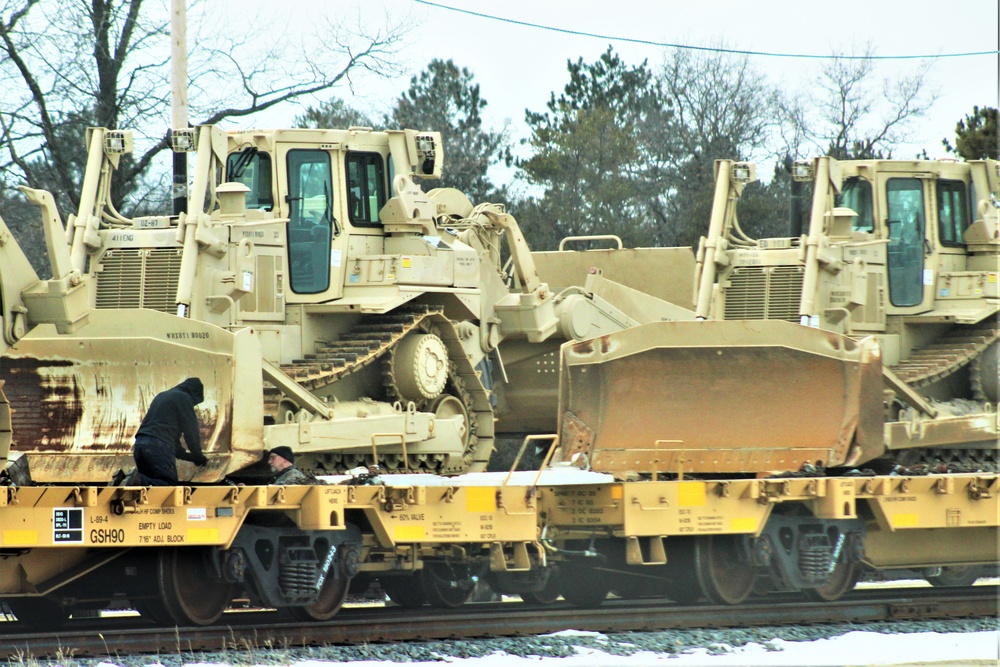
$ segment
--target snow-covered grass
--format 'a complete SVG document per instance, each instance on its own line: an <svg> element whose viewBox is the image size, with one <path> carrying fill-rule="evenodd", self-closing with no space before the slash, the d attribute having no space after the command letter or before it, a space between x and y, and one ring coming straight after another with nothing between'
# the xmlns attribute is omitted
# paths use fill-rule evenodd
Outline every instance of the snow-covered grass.
<svg viewBox="0 0 1000 667"><path fill-rule="evenodd" d="M325 649L261 649L203 658L189 654L99 661L8 661L9 665L49 667L56 665L87 665L91 667L130 667L135 664L150 667L272 667L276 665L295 667L327 667L347 663L354 667L388 667L401 664L446 667L641 667L649 665L684 667L749 667L834 666L853 665L906 667L991 667L1000 664L1000 629L975 632L915 632L898 634L867 631L855 631L810 641L792 641L776 638L732 646L721 641L696 648L666 639L658 646L652 646L648 638L671 636L654 633L635 633L632 637L640 638L641 645L595 632L566 631L532 639L539 646L564 646L559 655L544 655L521 651L517 654L497 648L471 650L468 643L426 643L416 652L404 648L387 659L368 659L376 650L376 646L358 647L357 653L343 653L319 657ZM296 656L301 651L308 653L305 657Z"/></svg>

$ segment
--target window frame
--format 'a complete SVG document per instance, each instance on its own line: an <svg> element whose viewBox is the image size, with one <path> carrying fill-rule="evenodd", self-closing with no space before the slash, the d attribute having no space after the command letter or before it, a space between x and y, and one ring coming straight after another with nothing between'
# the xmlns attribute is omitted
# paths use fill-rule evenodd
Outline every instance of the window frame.
<svg viewBox="0 0 1000 667"><path fill-rule="evenodd" d="M329 152L323 149L305 148L288 149L285 157L288 192L285 199L288 206L288 221L286 225L287 251L287 262L290 288L293 293L305 295L323 293L329 289L332 277L331 256L334 222L333 165ZM293 162L302 154L311 154L324 157L326 173L325 193L329 198L318 224L307 224L301 202L309 197L302 192L302 166L309 164L321 164L324 160ZM299 274L303 259L309 259L308 264L313 270L320 269L320 279L313 278L308 284L301 283L306 278Z"/></svg>
<svg viewBox="0 0 1000 667"><path fill-rule="evenodd" d="M871 233L875 233L875 208L874 191L871 181L857 177L848 180L845 184L850 186L850 190L854 190L859 185L863 185L866 191L868 208L867 213L867 217L853 207L845 204L843 200L848 188L844 187L835 197L835 205L849 208L857 213L857 216L852 223L852 231ZM860 227L856 225L860 221L865 221L871 224L866 227Z"/></svg>
<svg viewBox="0 0 1000 667"><path fill-rule="evenodd" d="M927 212L926 191L924 179L908 176L888 178L885 184L886 210L886 235L890 242L887 260L887 267L889 299L892 306L899 308L910 308L920 306L924 299L923 273L925 265L924 251L927 237ZM895 213L893 200L890 196L894 182L904 182L916 184L916 188L909 187L904 190L918 193L919 210L913 211L914 219L919 223L915 237L915 241L906 240L907 235L903 220L892 220L890 215ZM899 263L899 258L914 252L920 259L919 264ZM894 255L893 246L894 239L899 245ZM898 225L898 232L893 232L893 221Z"/></svg>
<svg viewBox="0 0 1000 667"><path fill-rule="evenodd" d="M973 223L969 204L970 192L964 181L953 179L941 179L936 182L935 191L938 219L938 235L940 244L945 247L961 247L965 245L962 237L965 231ZM952 214L950 228L946 227L944 214L945 188L949 188L952 202L957 204L961 209L960 213L964 214L960 219Z"/></svg>
<svg viewBox="0 0 1000 667"><path fill-rule="evenodd" d="M230 153L226 158L225 167L225 176L226 182L236 182L247 186L251 190L247 194L246 209L273 211L275 207L274 185L274 161L268 152L257 150L244 170L244 175L253 164L253 174L249 179L242 176L233 178L232 172L236 161L243 155L244 151ZM269 187L266 188L269 198L263 201L260 195L265 189L261 187L263 178L266 178ZM255 201L250 201L253 196ZM266 159L266 170L264 163Z"/></svg>
<svg viewBox="0 0 1000 667"><path fill-rule="evenodd" d="M345 165L348 220L353 227L379 228L383 224L379 218L379 212L389 198L387 190L385 159L380 153L369 151L348 151L345 157ZM375 167L376 171L376 208L371 208L371 199L373 195L369 189L372 183L369 173L369 167ZM359 193L352 192L352 169L356 165L361 171L358 187ZM356 197L365 215L357 215L358 211L353 204Z"/></svg>

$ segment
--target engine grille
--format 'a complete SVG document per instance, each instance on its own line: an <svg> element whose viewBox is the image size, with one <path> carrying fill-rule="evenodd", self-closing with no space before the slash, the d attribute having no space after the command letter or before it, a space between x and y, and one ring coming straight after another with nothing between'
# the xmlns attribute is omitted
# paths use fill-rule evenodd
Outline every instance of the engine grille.
<svg viewBox="0 0 1000 667"><path fill-rule="evenodd" d="M146 308L168 313L176 311L175 301L181 262L181 248L128 248L108 250L100 260L97 272L96 305L97 309Z"/></svg>
<svg viewBox="0 0 1000 667"><path fill-rule="evenodd" d="M752 267L737 267L730 273L725 291L724 319L729 320L750 320L754 319L785 320L798 323L804 269L800 266L756 266Z"/></svg>

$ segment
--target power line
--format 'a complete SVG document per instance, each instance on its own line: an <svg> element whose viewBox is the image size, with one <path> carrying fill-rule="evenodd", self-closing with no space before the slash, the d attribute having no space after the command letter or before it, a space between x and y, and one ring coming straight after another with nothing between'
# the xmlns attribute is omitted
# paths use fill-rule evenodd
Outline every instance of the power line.
<svg viewBox="0 0 1000 667"><path fill-rule="evenodd" d="M440 9L464 14L493 21L570 35L597 38L605 40L661 47L710 52L753 56L806 59L824 59L837 58L845 60L904 60L949 58L994 55L1000 56L1000 50L937 54L897 55L880 56L876 55L865 56L853 55L834 56L826 55L785 53L732 49L713 47L705 47L647 40L594 33L563 28L496 16L424 0L413 0L417 3Z"/></svg>

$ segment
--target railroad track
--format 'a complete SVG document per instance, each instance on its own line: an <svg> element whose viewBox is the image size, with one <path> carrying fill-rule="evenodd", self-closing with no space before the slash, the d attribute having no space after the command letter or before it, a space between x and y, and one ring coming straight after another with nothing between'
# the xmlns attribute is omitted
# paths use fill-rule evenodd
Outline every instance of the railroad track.
<svg viewBox="0 0 1000 667"><path fill-rule="evenodd" d="M778 596L738 606L681 606L657 600L609 600L596 609L576 609L563 602L525 612L526 606L519 602L470 604L453 610L347 607L330 623L297 623L275 612L228 612L217 626L193 628L154 628L139 617L71 620L59 633L20 633L16 623L0 623L0 657L20 659L103 657L115 658L138 654L184 654L202 651L227 652L238 650L341 644L386 643L409 641L536 635L570 629L604 632L648 631L675 628L746 627L757 626L989 617L998 616L998 585L951 589L925 588L858 590L833 603L809 603Z"/></svg>

